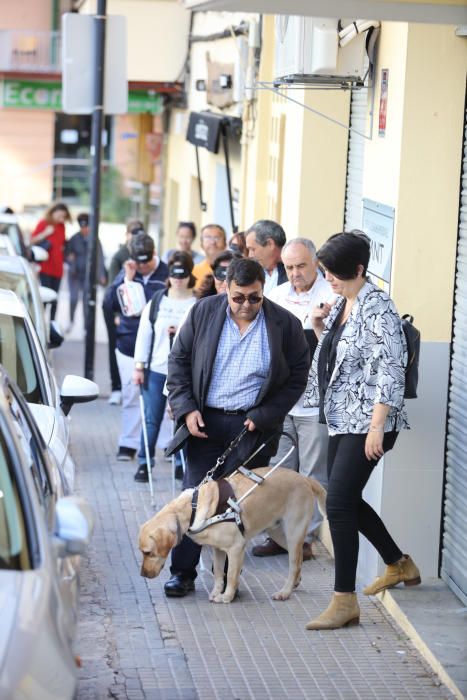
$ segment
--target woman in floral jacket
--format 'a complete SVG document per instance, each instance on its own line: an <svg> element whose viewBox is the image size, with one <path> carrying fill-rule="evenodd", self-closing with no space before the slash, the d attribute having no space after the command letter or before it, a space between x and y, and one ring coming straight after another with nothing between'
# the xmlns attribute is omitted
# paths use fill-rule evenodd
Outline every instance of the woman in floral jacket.
<svg viewBox="0 0 467 700"><path fill-rule="evenodd" d="M360 611L355 592L355 584L360 532L373 544L387 565L385 573L363 591L366 595L372 595L403 581L407 586L420 583L420 574L412 559L401 551L388 532L379 516L362 497L363 490L374 468L383 454L394 447L399 430L409 428L404 405L405 371L407 352L401 321L394 304L386 293L367 279L366 273L370 255L369 239L360 232L334 234L316 254L337 297L335 305L322 304L313 311L313 327L319 339L311 368L304 402L304 406L320 406L320 422L327 423L329 432L327 510L335 557L335 592L329 606L318 618L307 624L307 629L332 629L359 622Z"/></svg>

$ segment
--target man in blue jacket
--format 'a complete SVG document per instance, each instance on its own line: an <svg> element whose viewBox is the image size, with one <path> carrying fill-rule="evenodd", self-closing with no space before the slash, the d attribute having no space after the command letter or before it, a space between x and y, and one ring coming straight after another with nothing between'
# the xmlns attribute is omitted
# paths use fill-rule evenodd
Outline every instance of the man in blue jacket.
<svg viewBox="0 0 467 700"><path fill-rule="evenodd" d="M141 420L139 402L139 387L132 383L132 375L134 368L134 350L140 320L140 316L129 316L123 314L118 300L117 290L123 283L134 282L141 284L147 301L150 301L154 293L165 286L165 282L168 277L168 266L155 255L154 240L146 234L142 233L134 237L130 245L130 259L125 262L123 268L112 283L110 290L105 299L106 310L119 313L116 331L116 357L122 384L122 417L117 456L118 461L129 461L133 459L140 444Z"/></svg>

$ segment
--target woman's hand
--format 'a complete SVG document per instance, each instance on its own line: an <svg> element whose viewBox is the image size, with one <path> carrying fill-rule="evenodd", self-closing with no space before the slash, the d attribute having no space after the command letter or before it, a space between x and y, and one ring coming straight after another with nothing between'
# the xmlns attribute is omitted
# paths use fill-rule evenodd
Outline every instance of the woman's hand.
<svg viewBox="0 0 467 700"><path fill-rule="evenodd" d="M383 444L384 434L383 430L370 430L367 435L365 443L365 455L368 460L378 460L384 455Z"/></svg>
<svg viewBox="0 0 467 700"><path fill-rule="evenodd" d="M319 340L319 338L324 329L324 321L330 313L332 306L327 303L322 303L312 309L311 318L311 325L317 336Z"/></svg>

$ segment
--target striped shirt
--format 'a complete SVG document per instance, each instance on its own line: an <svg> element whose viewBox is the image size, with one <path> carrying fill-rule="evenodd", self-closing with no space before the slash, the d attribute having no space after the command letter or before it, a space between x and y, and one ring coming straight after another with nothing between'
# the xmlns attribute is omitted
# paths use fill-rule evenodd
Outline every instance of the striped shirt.
<svg viewBox="0 0 467 700"><path fill-rule="evenodd" d="M270 353L268 337L263 308L242 335L237 325L231 316L230 307L227 307L227 316L220 336L206 403L207 407L235 410L247 410L253 406L269 371L270 365Z"/></svg>

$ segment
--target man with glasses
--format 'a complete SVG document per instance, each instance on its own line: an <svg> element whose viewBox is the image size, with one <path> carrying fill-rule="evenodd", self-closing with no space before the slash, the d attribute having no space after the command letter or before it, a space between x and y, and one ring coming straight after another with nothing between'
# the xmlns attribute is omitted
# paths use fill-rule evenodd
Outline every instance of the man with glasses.
<svg viewBox="0 0 467 700"><path fill-rule="evenodd" d="M311 240L304 238L297 238L287 242L282 250L282 257L288 280L271 291L269 298L291 312L300 320L309 343L312 356L317 344L317 339L311 327L311 313L314 307L323 302L331 302L334 298L330 285L324 278L318 266L315 246ZM316 479L326 488L327 484L327 455L328 435L327 426L319 423L318 408L303 408L303 394L285 417L284 430L295 438L298 446L282 465ZM303 547L303 560L312 559L312 541L322 521L322 515L316 506ZM269 536L264 543L253 547L252 552L254 556L269 556L288 553ZM275 460L285 456L291 447L291 440L282 435Z"/></svg>
<svg viewBox="0 0 467 700"><path fill-rule="evenodd" d="M213 264L218 254L226 249L226 233L223 227L217 224L208 224L201 229L200 242L203 250L206 256L204 260L193 267L193 275L197 278L196 288L200 287L206 275L213 274Z"/></svg>
<svg viewBox="0 0 467 700"><path fill-rule="evenodd" d="M153 239L144 232L133 237L130 246L130 258L124 262L123 267L113 282L104 301L107 313L118 313L119 322L116 328L116 358L122 386L122 417L117 456L118 461L129 461L133 459L140 444L141 422L139 399L139 387L132 383L135 345L141 315L125 315L122 311L118 298L118 289L123 283L133 282L141 284L146 301L150 301L157 290L163 288L168 277L168 266L156 256Z"/></svg>
<svg viewBox="0 0 467 700"><path fill-rule="evenodd" d="M184 488L195 487L246 425L248 432L223 465L223 473L229 473L245 459L261 441L281 428L285 415L304 391L309 367L309 349L299 321L286 310L264 298L264 271L259 263L249 258L233 259L227 270L227 293L208 297L199 301L191 310L178 335L169 358L167 383L170 405L178 425L186 425L188 437L186 448L187 464L184 480ZM181 542L172 552L171 578L165 585L166 596L183 596L193 590L201 548L185 535ZM278 439L274 439L248 465L253 467L266 466L277 449Z"/></svg>

